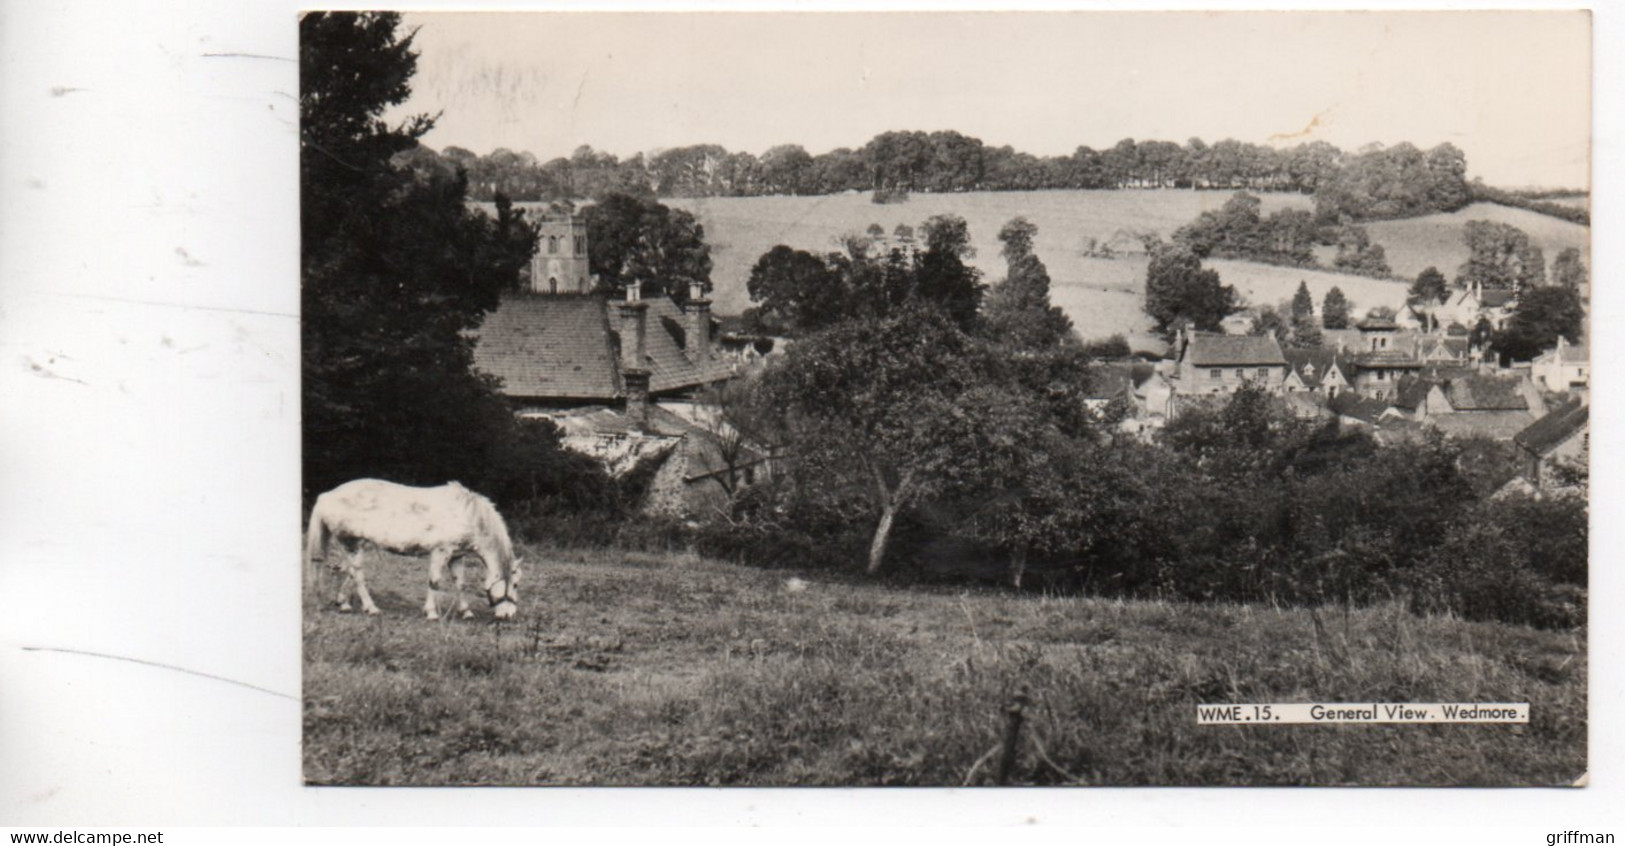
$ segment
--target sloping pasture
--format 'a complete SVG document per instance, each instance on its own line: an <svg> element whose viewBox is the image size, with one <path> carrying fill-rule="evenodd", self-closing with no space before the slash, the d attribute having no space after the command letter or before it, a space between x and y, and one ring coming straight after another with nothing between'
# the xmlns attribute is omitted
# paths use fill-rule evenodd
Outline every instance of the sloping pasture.
<svg viewBox="0 0 1625 846"><path fill-rule="evenodd" d="M472 621L422 619L424 562L395 558L375 563L370 581L384 617L341 614L310 593L304 602L304 773L308 783L394 785L986 785L993 769L984 759L1000 743L1005 709L1019 691L1031 698L1012 782L1045 785L1567 785L1586 771L1586 660L1583 635L1412 615L1396 606L1318 612L1238 605L1197 606L971 590L912 588L742 567L685 554L579 553L527 548L528 578L520 620L499 626L482 606ZM1197 703L1529 701L1529 725L1197 726Z"/></svg>

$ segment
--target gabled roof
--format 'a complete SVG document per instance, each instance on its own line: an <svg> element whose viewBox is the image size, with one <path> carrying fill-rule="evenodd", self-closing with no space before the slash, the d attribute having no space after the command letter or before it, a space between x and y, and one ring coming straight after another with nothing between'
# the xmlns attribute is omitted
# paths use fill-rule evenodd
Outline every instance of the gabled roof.
<svg viewBox="0 0 1625 846"><path fill-rule="evenodd" d="M1481 292L1480 301L1483 308L1497 308L1508 305L1513 299L1513 291L1505 289L1486 289Z"/></svg>
<svg viewBox="0 0 1625 846"><path fill-rule="evenodd" d="M476 332L475 367L503 380L502 394L518 398L572 400L611 400L625 395L620 372L618 319L604 297L592 295L549 295L524 293L507 295ZM714 354L701 357L689 351L685 314L666 297L647 299L644 364L650 372L650 391L657 394L701 385L728 378L733 371L725 358Z"/></svg>
<svg viewBox="0 0 1625 846"><path fill-rule="evenodd" d="M1514 439L1518 445L1538 455L1545 455L1589 426L1589 406L1578 397L1559 406L1517 434Z"/></svg>
<svg viewBox="0 0 1625 846"><path fill-rule="evenodd" d="M1529 403L1521 389L1521 377L1505 378L1488 375L1475 374L1470 376L1450 380L1446 389L1446 397L1455 411L1528 411Z"/></svg>
<svg viewBox="0 0 1625 846"><path fill-rule="evenodd" d="M1398 325L1394 319L1385 317L1368 316L1356 324L1356 328L1364 332L1375 331L1397 331Z"/></svg>
<svg viewBox="0 0 1625 846"><path fill-rule="evenodd" d="M589 399L614 399L622 394L603 298L594 296L538 295L516 294L505 297L498 309L488 315L478 330L473 362L478 369L502 379L502 394L518 397Z"/></svg>
<svg viewBox="0 0 1625 846"><path fill-rule="evenodd" d="M1376 424L1391 407L1385 402L1352 392L1344 392L1330 399L1327 404L1328 409L1340 415Z"/></svg>
<svg viewBox="0 0 1625 846"><path fill-rule="evenodd" d="M1312 388L1319 387L1325 374L1337 364L1337 354L1335 350L1323 348L1314 349L1300 348L1288 348L1282 351L1290 371L1297 374L1306 386Z"/></svg>
<svg viewBox="0 0 1625 846"><path fill-rule="evenodd" d="M645 342L646 359L651 373L651 392L657 393L704 384L728 378L733 373L730 364L722 358L713 356L703 359L689 353L690 345L686 337L687 318L679 307L668 298L660 297L644 301L649 304Z"/></svg>
<svg viewBox="0 0 1625 846"><path fill-rule="evenodd" d="M1455 360L1465 360L1470 350L1469 340L1465 337L1451 337L1425 336L1419 340L1417 357L1424 359L1437 358L1445 358Z"/></svg>
<svg viewBox="0 0 1625 846"><path fill-rule="evenodd" d="M1557 347L1541 354L1534 359L1532 363L1586 364L1589 360L1589 349L1587 345L1573 345L1562 343Z"/></svg>
<svg viewBox="0 0 1625 846"><path fill-rule="evenodd" d="M1419 409L1432 389L1442 385L1441 381L1423 377L1407 376L1401 380L1393 402L1396 407L1411 411Z"/></svg>
<svg viewBox="0 0 1625 846"><path fill-rule="evenodd" d="M1286 362L1279 345L1272 336L1226 335L1199 332L1193 334L1185 354L1188 360L1196 367L1253 366L1284 366Z"/></svg>

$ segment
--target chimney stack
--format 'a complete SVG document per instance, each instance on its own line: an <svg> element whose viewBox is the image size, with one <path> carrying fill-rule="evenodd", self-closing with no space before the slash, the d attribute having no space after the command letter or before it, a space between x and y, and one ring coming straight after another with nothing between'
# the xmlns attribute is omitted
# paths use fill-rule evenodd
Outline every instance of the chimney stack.
<svg viewBox="0 0 1625 846"><path fill-rule="evenodd" d="M691 357L698 361L709 357L710 352L711 316L711 301L705 298L703 286L701 282L692 282L690 288L690 294L685 312L688 318L686 327L687 345Z"/></svg>
<svg viewBox="0 0 1625 846"><path fill-rule="evenodd" d="M620 344L620 368L626 395L626 415L631 427L642 430L647 424L651 374L645 361L646 317L648 305L641 301L639 282L627 284L625 301L618 304Z"/></svg>

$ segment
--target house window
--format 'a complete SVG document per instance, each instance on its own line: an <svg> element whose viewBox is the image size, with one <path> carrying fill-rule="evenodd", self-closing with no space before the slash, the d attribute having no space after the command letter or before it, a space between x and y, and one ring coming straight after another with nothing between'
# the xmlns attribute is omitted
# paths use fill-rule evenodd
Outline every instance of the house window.
<svg viewBox="0 0 1625 846"><path fill-rule="evenodd" d="M1269 372L1268 368L1257 368L1257 378L1260 380L1267 381L1269 376Z"/></svg>
<svg viewBox="0 0 1625 846"><path fill-rule="evenodd" d="M578 256L585 254L585 236L575 236L574 241L574 253Z"/></svg>
<svg viewBox="0 0 1625 846"><path fill-rule="evenodd" d="M1222 374L1220 369L1210 369L1210 379L1217 380L1222 378Z"/></svg>
<svg viewBox="0 0 1625 846"><path fill-rule="evenodd" d="M557 236L549 236L548 241L548 250L549 254L555 254L558 252L559 244L559 240Z"/></svg>
<svg viewBox="0 0 1625 846"><path fill-rule="evenodd" d="M1245 372L1243 368L1237 368L1235 371L1235 375L1238 380L1245 378Z"/></svg>

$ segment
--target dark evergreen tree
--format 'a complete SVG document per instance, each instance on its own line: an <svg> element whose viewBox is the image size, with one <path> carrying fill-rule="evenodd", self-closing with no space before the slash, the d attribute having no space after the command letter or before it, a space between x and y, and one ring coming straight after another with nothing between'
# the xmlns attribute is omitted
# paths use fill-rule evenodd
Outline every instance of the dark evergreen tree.
<svg viewBox="0 0 1625 846"><path fill-rule="evenodd" d="M396 13L307 13L300 18L302 383L305 487L309 495L351 478L373 476L409 483L440 483L454 478L481 487L494 483L500 449L513 432L513 418L490 380L472 371L472 331L497 304L502 291L514 286L535 247L536 232L503 200L495 220L467 209L465 173L410 154L434 120L417 115L394 127L380 119L386 108L406 100L417 61L410 35L401 36Z"/></svg>

